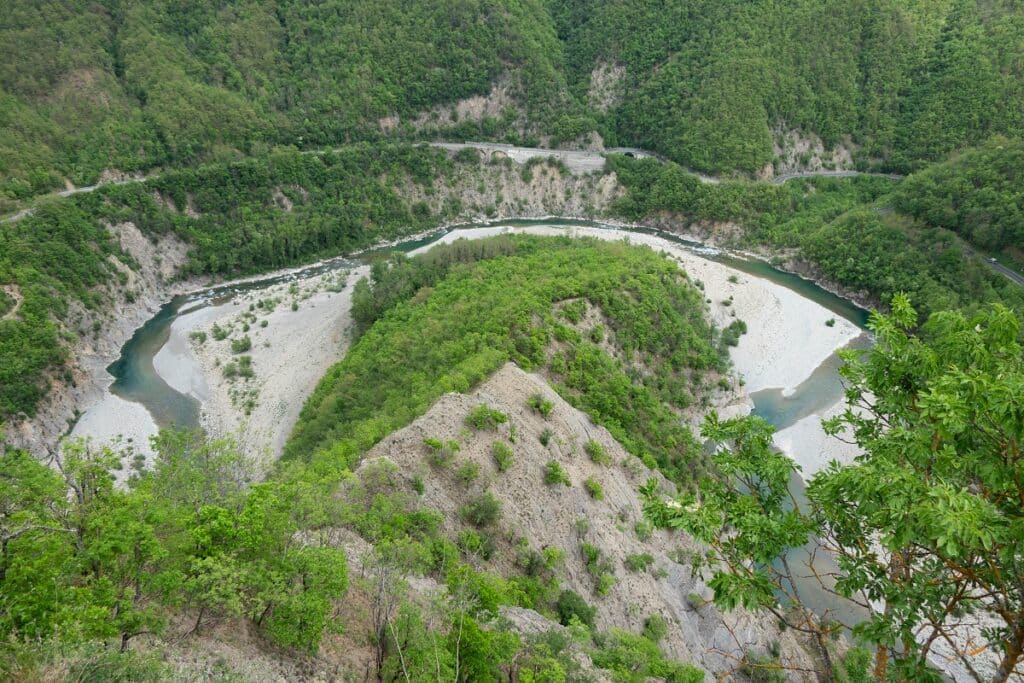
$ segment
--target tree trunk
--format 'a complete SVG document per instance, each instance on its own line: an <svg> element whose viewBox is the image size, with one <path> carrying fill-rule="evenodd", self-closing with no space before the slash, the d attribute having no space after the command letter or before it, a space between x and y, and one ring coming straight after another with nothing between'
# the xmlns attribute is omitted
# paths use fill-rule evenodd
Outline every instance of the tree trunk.
<svg viewBox="0 0 1024 683"><path fill-rule="evenodd" d="M1018 625L1013 631L1009 640L1006 645L1003 658L998 669L992 679L992 683L1005 683L1013 673L1024 652L1024 625Z"/></svg>

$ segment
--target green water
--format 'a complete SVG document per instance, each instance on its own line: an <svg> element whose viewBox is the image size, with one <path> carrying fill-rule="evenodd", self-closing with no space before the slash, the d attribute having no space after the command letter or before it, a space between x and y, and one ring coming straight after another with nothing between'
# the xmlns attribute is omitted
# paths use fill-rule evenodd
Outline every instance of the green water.
<svg viewBox="0 0 1024 683"><path fill-rule="evenodd" d="M333 270L352 268L352 261L339 258L298 270L238 284L229 284L174 298L136 332L123 348L121 357L107 369L116 378L110 390L122 398L140 403L147 408L159 426L198 426L200 405L193 397L179 393L160 378L153 367L153 358L167 341L172 323L180 316L210 305L224 304L240 293L292 280L299 280ZM715 250L671 234L651 229L625 228L580 220L559 219L555 220L521 220L462 226L441 230L426 236L385 247L367 250L354 257L365 262L384 252L396 251L409 252L428 245L450 233L472 228L512 228L538 225L610 229L654 235L687 248L704 258L720 262L740 271L785 287L864 328L868 315L866 311L799 276L783 272L760 260L744 258ZM840 361L832 355L787 397L779 389L769 389L751 394L757 413L781 430L841 398L843 387L837 372ZM829 615L849 623L863 617L861 613L821 588L814 579L800 579L797 584L807 604L820 615ZM791 565L803 567L811 558L818 572L834 571L834 562L815 543L804 548L794 549L787 558ZM803 482L795 475L791 487L797 500L805 502ZM851 348L868 348L870 341L866 333L850 344Z"/></svg>
<svg viewBox="0 0 1024 683"><path fill-rule="evenodd" d="M121 356L106 369L115 379L110 388L110 392L124 399L142 404L160 428L177 427L193 428L199 426L200 403L192 396L180 393L166 383L155 370L153 359L169 338L171 326L177 318L205 307L229 302L238 294L271 286L284 282L306 279L326 272L353 268L354 262L344 258L336 258L299 269L245 282L220 285L189 294L177 296L161 307L157 314L139 328L122 348Z"/></svg>

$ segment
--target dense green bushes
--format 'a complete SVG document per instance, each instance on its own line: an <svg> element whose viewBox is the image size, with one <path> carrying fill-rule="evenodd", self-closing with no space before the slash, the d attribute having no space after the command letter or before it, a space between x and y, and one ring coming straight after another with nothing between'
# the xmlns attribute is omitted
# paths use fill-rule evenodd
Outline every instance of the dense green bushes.
<svg viewBox="0 0 1024 683"><path fill-rule="evenodd" d="M159 165L228 160L263 151L275 143L320 146L379 137L393 114L408 118L435 105L486 92L504 71L512 71L511 86L518 98L542 114L561 92L560 47L540 1L514 2L471 0L455 5L439 0L420 2L327 1L311 5L293 0L246 0L228 5L183 5L157 0L135 3L105 0L98 4L45 0L10 9L0 36L0 198L19 198L59 186L63 175L80 184L92 183L104 169L136 170ZM447 127L457 121L437 121Z"/></svg>
<svg viewBox="0 0 1024 683"><path fill-rule="evenodd" d="M817 134L827 146L852 140L859 163L907 170L998 134L1019 136L1024 129L1021 60L1024 36L1019 7L1002 1L981 9L963 0L873 0L854 4L833 0L669 0L652 4L627 0L467 0L455 6L441 0L409 1L331 0L313 5L292 0L245 0L226 6L102 0L99 10L85 2L42 1L11 9L0 38L0 213L16 201L60 186L65 176L77 184L93 183L104 169L132 170L231 160L264 153L274 144L320 147L388 137L438 136L538 143L545 134L556 145L598 130L607 142L652 148L687 166L715 172L756 172L773 161L776 128L785 127ZM472 120L445 113L426 114L420 133L409 122L437 105L488 92L498 82L505 88L504 109ZM620 80L600 83L619 98L590 97L591 75L596 65L620 66Z"/></svg>
<svg viewBox="0 0 1024 683"><path fill-rule="evenodd" d="M23 220L0 224L0 285L15 285L24 299L15 317L0 321L0 418L32 413L45 392L48 376L62 371L68 338L96 333L99 329L59 329L76 301L84 308L97 310L127 283L127 275L109 261L112 255L131 268L136 266L105 226L131 222L150 236L174 234L192 247L184 274L238 275L310 260L319 255L334 255L437 224L438 219L421 205L410 205L393 187L404 182L427 184L453 167L445 155L429 148L386 146L353 146L333 154L307 155L282 149L264 158L170 172L147 182L105 187L93 193L45 202Z"/></svg>

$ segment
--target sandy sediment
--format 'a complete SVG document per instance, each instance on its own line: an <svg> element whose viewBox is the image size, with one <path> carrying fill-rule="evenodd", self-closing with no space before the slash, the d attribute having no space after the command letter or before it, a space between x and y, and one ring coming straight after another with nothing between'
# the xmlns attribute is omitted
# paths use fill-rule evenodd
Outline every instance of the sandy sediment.
<svg viewBox="0 0 1024 683"><path fill-rule="evenodd" d="M352 285L369 270L365 266L347 274L347 286L339 290L336 272L240 294L231 303L203 309L181 317L172 325L169 341L153 361L158 373L173 387L202 401L202 424L214 435L235 434L245 451L269 460L279 455L303 405L325 371L345 354L349 338ZM861 332L855 325L784 287L703 258L680 245L658 237L616 229L536 225L514 229L529 234L586 236L648 245L669 255L704 289L713 321L722 328L738 318L746 322L748 331L731 351L736 374L743 379L748 392L774 387L789 389L797 387L828 357ZM461 238L475 239L510 231L506 226L490 226L453 231L419 251ZM224 369L244 355L251 356L253 379L226 379ZM232 354L231 341L248 335L253 347L244 353ZM212 335L213 324L230 331L228 338L217 342ZM257 305L260 300L278 300L272 311ZM198 330L208 335L202 344L189 336ZM825 323L836 317L834 327Z"/></svg>
<svg viewBox="0 0 1024 683"><path fill-rule="evenodd" d="M122 447L130 449L134 455L143 457L147 465L152 462L153 450L150 444L150 437L157 434L158 428L150 414L141 404L125 400L107 391L100 400L81 416L71 433L72 438L87 438L94 446L110 446L116 450ZM124 458L121 470L115 472L116 480L123 483L131 473L131 462Z"/></svg>
<svg viewBox="0 0 1024 683"><path fill-rule="evenodd" d="M350 339L352 291L354 283L369 272L367 266L348 271L337 271L240 294L229 303L205 308L177 319L171 327L169 341L154 359L154 368L169 385L202 401L201 423L213 436L233 435L248 454L259 457L266 464L279 455L305 401L327 369L345 354ZM254 376L229 378L227 368L237 367L242 357L249 357ZM248 337L252 348L235 354L231 344ZM224 340L214 339L214 325L228 333ZM206 333L204 342L193 337L194 332Z"/></svg>

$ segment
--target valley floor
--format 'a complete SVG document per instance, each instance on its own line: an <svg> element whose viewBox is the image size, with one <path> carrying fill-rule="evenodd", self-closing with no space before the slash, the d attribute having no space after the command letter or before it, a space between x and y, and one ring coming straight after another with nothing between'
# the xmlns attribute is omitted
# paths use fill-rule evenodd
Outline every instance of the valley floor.
<svg viewBox="0 0 1024 683"><path fill-rule="evenodd" d="M172 325L168 342L153 359L155 369L170 386L202 402L202 424L215 436L234 434L249 453L268 463L279 455L303 404L327 368L343 356L350 337L352 286L369 271L364 267L343 275L332 273L293 283L247 292L228 303L181 316ZM516 232L626 240L664 252L703 287L714 323L722 328L737 318L746 322L748 331L730 351L735 370L747 394L768 388L795 389L838 349L860 334L858 327L789 289L704 258L682 246L659 237L617 229L536 225L516 228ZM93 435L97 440L118 432L142 445L157 426L137 406L108 395L102 404L87 411L75 430L75 435ZM778 444L790 454L799 454L806 475L824 465L819 454L825 439L818 414L812 414L778 436ZM482 238L507 231L508 227L496 226L454 230L437 242ZM224 371L242 355L250 355L254 378L227 379ZM725 415L745 414L752 408L748 398L720 408ZM232 353L230 339L250 338L252 348L244 353ZM214 325L232 334L221 342L212 338ZM275 301L272 310L256 306L261 301ZM838 408L830 404L817 412L824 415ZM205 332L206 340L200 343L191 335Z"/></svg>

